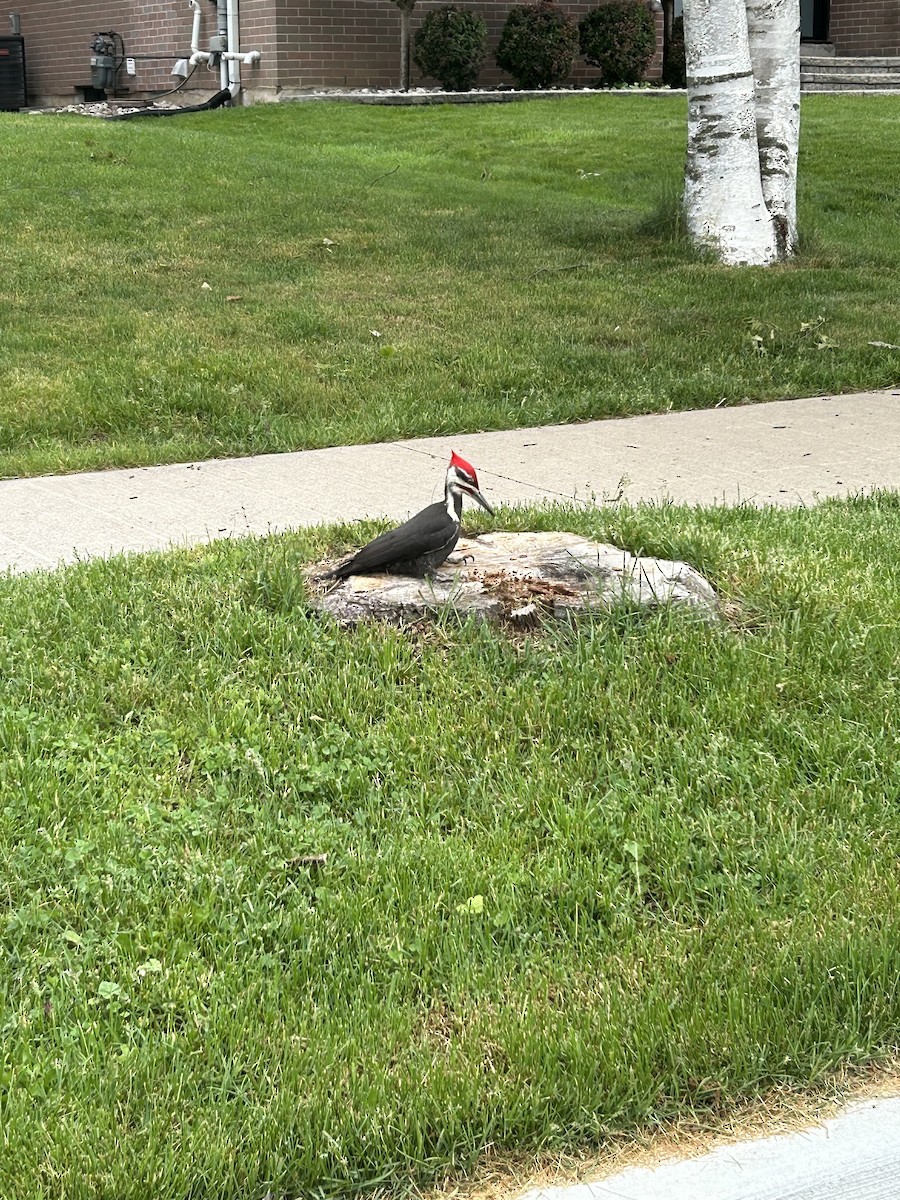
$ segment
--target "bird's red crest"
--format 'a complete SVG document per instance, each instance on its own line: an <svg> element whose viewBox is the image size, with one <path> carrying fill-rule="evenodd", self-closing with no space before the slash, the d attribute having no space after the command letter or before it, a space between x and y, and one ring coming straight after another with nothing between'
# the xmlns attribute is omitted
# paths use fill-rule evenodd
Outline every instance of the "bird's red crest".
<svg viewBox="0 0 900 1200"><path fill-rule="evenodd" d="M455 467L469 475L477 488L478 485L476 471L467 461L454 451L451 454L450 466Z"/></svg>

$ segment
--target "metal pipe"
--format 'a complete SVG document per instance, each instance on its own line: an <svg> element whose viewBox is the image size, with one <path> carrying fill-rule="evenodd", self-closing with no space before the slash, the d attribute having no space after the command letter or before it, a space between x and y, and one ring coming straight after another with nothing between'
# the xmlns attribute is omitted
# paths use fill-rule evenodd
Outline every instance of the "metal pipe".
<svg viewBox="0 0 900 1200"><path fill-rule="evenodd" d="M225 0L226 6L227 64L227 84L233 96L237 96L240 91L241 85L239 38L238 0Z"/></svg>
<svg viewBox="0 0 900 1200"><path fill-rule="evenodd" d="M217 34L214 43L225 48L221 50L201 50L199 46L201 18L201 8L199 0L188 0L193 12L190 65L194 66L202 62L208 63L212 60L218 63L220 74L220 86L222 90L229 89L234 97L239 93L241 87L240 64L249 65L259 61L261 56L259 51L242 53L239 48L239 29L238 0L217 0Z"/></svg>
<svg viewBox="0 0 900 1200"><path fill-rule="evenodd" d="M230 51L227 0L217 0L216 6L217 10L217 36L216 43L219 48L219 57L218 61L219 69L219 87L223 90L229 87L229 67L225 55Z"/></svg>

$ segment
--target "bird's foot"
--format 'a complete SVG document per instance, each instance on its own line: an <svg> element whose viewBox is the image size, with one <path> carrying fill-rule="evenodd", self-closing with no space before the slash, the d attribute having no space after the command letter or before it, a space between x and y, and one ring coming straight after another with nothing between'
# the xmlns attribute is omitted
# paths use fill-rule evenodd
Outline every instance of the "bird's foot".
<svg viewBox="0 0 900 1200"><path fill-rule="evenodd" d="M468 563L473 563L475 560L474 555L470 554L463 554L458 556L449 556L445 561L448 565L455 566L464 566Z"/></svg>

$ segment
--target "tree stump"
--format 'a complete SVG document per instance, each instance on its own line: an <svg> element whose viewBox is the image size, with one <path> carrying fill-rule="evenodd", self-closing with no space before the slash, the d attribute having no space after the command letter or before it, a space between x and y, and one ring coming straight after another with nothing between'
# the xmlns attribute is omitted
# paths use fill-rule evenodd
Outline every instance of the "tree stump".
<svg viewBox="0 0 900 1200"><path fill-rule="evenodd" d="M389 574L358 575L336 583L320 577L331 564L321 564L309 573L310 603L345 624L374 620L406 625L446 609L525 629L547 619L568 619L580 612L610 609L618 605L649 607L670 604L688 607L706 620L718 619L717 594L700 572L683 562L635 556L622 549L563 532L512 533L498 532L460 539L453 556L461 565L443 564L431 577L421 578Z"/></svg>

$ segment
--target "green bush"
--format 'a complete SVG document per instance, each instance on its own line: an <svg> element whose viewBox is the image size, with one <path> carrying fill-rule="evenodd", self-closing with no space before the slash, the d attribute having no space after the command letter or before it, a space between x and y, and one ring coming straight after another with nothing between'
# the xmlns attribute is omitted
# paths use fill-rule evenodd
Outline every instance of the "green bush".
<svg viewBox="0 0 900 1200"><path fill-rule="evenodd" d="M663 68L663 82L673 88L686 88L686 69L683 16L679 16L673 21Z"/></svg>
<svg viewBox="0 0 900 1200"><path fill-rule="evenodd" d="M641 0L610 0L586 14L579 26L579 38L581 53L589 63L601 68L603 81L608 86L636 83L643 79L656 46L656 34L654 21L648 6Z"/></svg>
<svg viewBox="0 0 900 1200"><path fill-rule="evenodd" d="M536 2L516 6L510 9L495 56L497 65L513 77L522 88L542 88L560 83L569 76L578 48L577 24L552 0L536 0Z"/></svg>
<svg viewBox="0 0 900 1200"><path fill-rule="evenodd" d="M453 4L429 12L414 38L414 61L422 73L435 79L447 90L455 91L466 90L475 83L486 54L487 40L487 25L480 15L465 11Z"/></svg>

